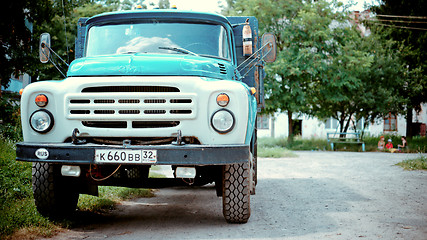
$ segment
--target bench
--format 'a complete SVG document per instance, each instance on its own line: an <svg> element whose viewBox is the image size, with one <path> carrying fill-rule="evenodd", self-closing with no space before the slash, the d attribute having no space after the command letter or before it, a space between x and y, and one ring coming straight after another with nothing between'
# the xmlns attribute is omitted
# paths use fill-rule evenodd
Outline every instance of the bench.
<svg viewBox="0 0 427 240"><path fill-rule="evenodd" d="M343 133L327 133L327 140L331 147L332 151L334 150L334 145L337 144L343 143L344 144L361 144L362 146L362 151L365 151L365 144L362 140L361 137L361 133L357 132L349 132L351 133L345 132L341 132Z"/></svg>

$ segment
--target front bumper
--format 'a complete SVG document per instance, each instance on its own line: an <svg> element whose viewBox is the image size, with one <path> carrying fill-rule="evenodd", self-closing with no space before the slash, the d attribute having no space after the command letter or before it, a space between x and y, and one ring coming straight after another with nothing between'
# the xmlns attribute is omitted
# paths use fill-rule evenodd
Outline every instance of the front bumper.
<svg viewBox="0 0 427 240"><path fill-rule="evenodd" d="M249 158L249 145L240 144L230 145L140 145L129 145L125 146L119 145L109 145L87 144L77 145L70 143L33 143L21 142L16 144L16 160L20 161L53 163L64 164L100 164L95 161L95 150L102 149L111 149L115 150L120 149L145 150L157 150L157 162L153 164L144 163L140 165L188 165L192 166L215 165L223 165L241 163L247 162ZM47 159L42 159L36 156L36 151L40 149L45 149L48 153ZM105 164L118 164L118 162L112 163L102 163Z"/></svg>

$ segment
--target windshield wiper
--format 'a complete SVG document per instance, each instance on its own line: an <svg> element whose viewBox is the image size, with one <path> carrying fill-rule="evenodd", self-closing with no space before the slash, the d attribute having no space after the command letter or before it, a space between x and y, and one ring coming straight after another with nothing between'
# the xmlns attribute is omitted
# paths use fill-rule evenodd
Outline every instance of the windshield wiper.
<svg viewBox="0 0 427 240"><path fill-rule="evenodd" d="M190 54L195 56L199 56L199 55L195 53L183 48L173 47L158 47L159 49L170 50L186 54Z"/></svg>

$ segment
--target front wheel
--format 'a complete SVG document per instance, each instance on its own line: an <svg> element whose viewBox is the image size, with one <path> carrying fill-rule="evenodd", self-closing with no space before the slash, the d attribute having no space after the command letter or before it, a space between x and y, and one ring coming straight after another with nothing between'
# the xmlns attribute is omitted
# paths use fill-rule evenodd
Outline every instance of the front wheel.
<svg viewBox="0 0 427 240"><path fill-rule="evenodd" d="M37 210L43 215L49 217L63 217L73 212L76 208L79 196L78 192L66 178L61 175L60 170L61 165L55 165L47 163L41 163L35 162L32 167L32 181L33 193Z"/></svg>
<svg viewBox="0 0 427 240"><path fill-rule="evenodd" d="M243 163L241 164L233 164L224 166L223 175L223 214L227 222L232 223L246 223L250 216L251 212L250 205L251 181L249 163Z"/></svg>

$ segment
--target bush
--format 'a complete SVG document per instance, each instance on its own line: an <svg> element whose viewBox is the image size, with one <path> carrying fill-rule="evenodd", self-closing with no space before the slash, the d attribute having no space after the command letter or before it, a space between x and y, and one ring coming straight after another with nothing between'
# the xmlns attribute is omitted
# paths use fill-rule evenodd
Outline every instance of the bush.
<svg viewBox="0 0 427 240"><path fill-rule="evenodd" d="M13 141L22 141L22 128L20 116L20 108L19 95L14 94L10 93L4 93L0 99L0 119L2 122L0 125L0 135L4 137L5 139L9 139Z"/></svg>

